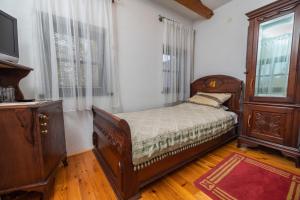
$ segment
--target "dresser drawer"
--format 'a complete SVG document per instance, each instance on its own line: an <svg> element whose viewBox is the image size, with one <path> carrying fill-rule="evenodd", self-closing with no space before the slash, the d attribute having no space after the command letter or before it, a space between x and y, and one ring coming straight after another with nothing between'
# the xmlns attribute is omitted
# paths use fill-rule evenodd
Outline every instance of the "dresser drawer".
<svg viewBox="0 0 300 200"><path fill-rule="evenodd" d="M277 107L256 105L245 105L244 120L243 124L245 128L245 132L247 136L252 137L279 144L284 144L289 139L289 135L292 131L293 126L293 122L294 108Z"/></svg>

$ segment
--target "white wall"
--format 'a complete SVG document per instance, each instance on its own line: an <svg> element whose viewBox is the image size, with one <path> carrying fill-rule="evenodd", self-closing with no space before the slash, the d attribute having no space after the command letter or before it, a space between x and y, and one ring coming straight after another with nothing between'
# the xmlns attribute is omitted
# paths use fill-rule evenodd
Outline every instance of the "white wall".
<svg viewBox="0 0 300 200"><path fill-rule="evenodd" d="M177 14L149 0L121 0L116 5L116 9L118 24L119 61L120 71L120 75L121 95L124 111L132 111L161 106L163 105L162 84L161 74L162 56L163 24L158 21L158 15L161 15L175 19L185 24L191 24L191 22Z"/></svg>
<svg viewBox="0 0 300 200"><path fill-rule="evenodd" d="M177 14L156 4L150 0L121 0L114 4L114 11L116 12L117 30L117 39L119 44L118 51L120 74L121 96L124 111L140 110L163 105L163 97L161 93L161 57L163 33L163 25L158 20L159 14L169 17L186 24L192 24L191 22ZM34 25L32 18L33 12L32 8L33 4L33 0L19 1L21 0L0 0L0 9L18 19L19 39L20 63L34 68L33 63L33 55L31 52L32 37ZM67 150L69 155L81 152L92 148L92 117L90 112L71 112L64 115ZM34 98L34 72L20 83L26 98Z"/></svg>
<svg viewBox="0 0 300 200"><path fill-rule="evenodd" d="M275 0L234 0L215 10L215 15L209 20L201 22L196 22L194 26L196 30L195 59L195 78L197 78L208 75L219 74L227 74L241 79L245 79L246 57L248 26L248 21L245 14L248 12L270 3Z"/></svg>

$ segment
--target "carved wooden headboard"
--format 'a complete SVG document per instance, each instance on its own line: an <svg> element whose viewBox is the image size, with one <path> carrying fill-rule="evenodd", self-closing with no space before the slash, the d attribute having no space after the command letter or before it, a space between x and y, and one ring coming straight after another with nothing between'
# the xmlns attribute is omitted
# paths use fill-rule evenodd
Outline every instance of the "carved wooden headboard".
<svg viewBox="0 0 300 200"><path fill-rule="evenodd" d="M232 97L223 105L225 105L232 111L238 114L240 114L240 102L241 98L242 86L243 82L240 80L236 78L230 76L222 75L214 75L210 76L207 76L199 79L195 81L191 84L191 96L195 95L197 92L220 93L231 93Z"/></svg>

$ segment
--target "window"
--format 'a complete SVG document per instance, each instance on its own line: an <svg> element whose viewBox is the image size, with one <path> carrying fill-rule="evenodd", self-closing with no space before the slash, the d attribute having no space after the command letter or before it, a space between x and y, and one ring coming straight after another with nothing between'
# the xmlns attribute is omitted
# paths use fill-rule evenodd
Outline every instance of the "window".
<svg viewBox="0 0 300 200"><path fill-rule="evenodd" d="M104 50L106 43L106 31L102 28L85 23L62 17L52 16L53 20L55 49L57 60L57 70L59 82L59 93L60 97L86 96L87 88L87 81L92 81L92 90L93 96L98 96L111 95L108 90L105 63L106 56ZM44 13L42 15L43 25L43 34L44 38L49 38L49 40L45 40L44 48L46 49L47 55L51 55L50 42L50 38L49 21L49 15ZM92 80L87 80L86 67L92 67ZM47 69L48 73L52 73L50 64L49 64ZM51 64L50 57L46 57L47 62Z"/></svg>
<svg viewBox="0 0 300 200"><path fill-rule="evenodd" d="M176 84L176 93L180 93L183 88L181 86L181 82L186 80L182 80L184 71L182 72L181 63L182 62L187 62L187 50L182 50L177 48L175 51L168 46L168 47L163 46L163 74L164 78L163 91L164 94L168 94L171 92L171 88L175 88L170 84Z"/></svg>

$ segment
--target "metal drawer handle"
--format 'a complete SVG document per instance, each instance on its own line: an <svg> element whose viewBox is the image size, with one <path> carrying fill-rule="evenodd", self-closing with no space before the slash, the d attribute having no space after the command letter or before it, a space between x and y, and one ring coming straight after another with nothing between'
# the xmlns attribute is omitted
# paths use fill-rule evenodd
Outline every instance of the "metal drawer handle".
<svg viewBox="0 0 300 200"><path fill-rule="evenodd" d="M250 127L250 121L251 123L252 116L253 115L249 114L248 119L248 127Z"/></svg>
<svg viewBox="0 0 300 200"><path fill-rule="evenodd" d="M45 130L41 131L42 134L45 135L48 133L48 130Z"/></svg>
<svg viewBox="0 0 300 200"><path fill-rule="evenodd" d="M43 126L47 126L47 123L42 123L39 125Z"/></svg>

